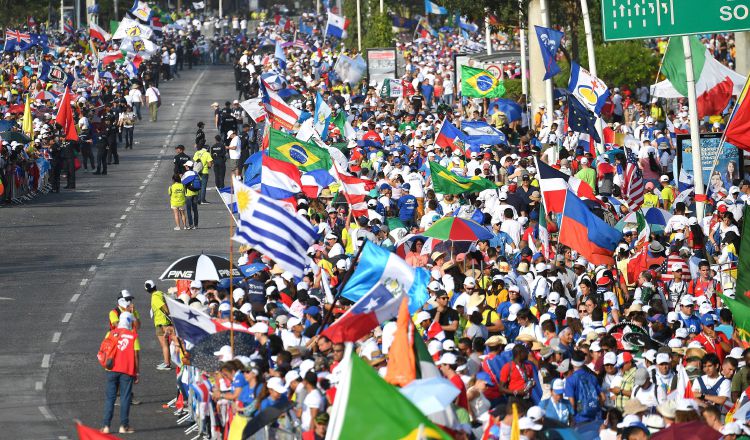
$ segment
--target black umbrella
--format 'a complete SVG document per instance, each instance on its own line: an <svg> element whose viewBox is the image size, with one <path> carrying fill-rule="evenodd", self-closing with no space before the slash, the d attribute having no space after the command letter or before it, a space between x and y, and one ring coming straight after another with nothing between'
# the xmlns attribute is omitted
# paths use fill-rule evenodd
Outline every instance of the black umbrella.
<svg viewBox="0 0 750 440"><path fill-rule="evenodd" d="M221 279L230 277L230 261L226 258L220 256L200 254L184 257L172 263L164 272L160 277L161 280L181 280L186 279L204 281L218 281ZM242 274L236 266L232 266L232 277L242 278Z"/></svg>
<svg viewBox="0 0 750 440"><path fill-rule="evenodd" d="M286 402L277 406L271 406L261 411L248 422L243 431L242 438L244 439L248 439L263 428L273 423L283 414L288 411L294 406L294 402L286 401Z"/></svg>
<svg viewBox="0 0 750 440"><path fill-rule="evenodd" d="M0 132L0 139L4 140L8 142L12 142L14 141L25 144L30 142L32 140L28 136L23 133L19 131L6 131L4 132Z"/></svg>
<svg viewBox="0 0 750 440"><path fill-rule="evenodd" d="M190 357L191 365L208 372L218 371L222 363L214 353L220 351L223 346L230 346L230 331L222 331L208 336L198 342L190 351ZM248 356L254 352L257 345L255 338L250 334L238 332L234 332L234 356Z"/></svg>

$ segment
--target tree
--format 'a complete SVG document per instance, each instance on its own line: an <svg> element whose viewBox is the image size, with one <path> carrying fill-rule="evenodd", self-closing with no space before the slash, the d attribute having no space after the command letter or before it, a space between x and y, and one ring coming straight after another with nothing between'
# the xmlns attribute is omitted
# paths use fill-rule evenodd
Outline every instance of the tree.
<svg viewBox="0 0 750 440"><path fill-rule="evenodd" d="M393 46L393 42L392 21L385 12L381 14L382 13L376 12L372 17L363 38L363 49L378 47L389 47Z"/></svg>
<svg viewBox="0 0 750 440"><path fill-rule="evenodd" d="M657 73L660 60L651 49L647 48L641 41L619 41L595 46L595 51L597 66L597 76L601 79L610 87L619 87L626 85L633 87L653 83ZM558 62L562 72L554 78L555 87L566 87L569 80L570 64L565 60ZM579 63L582 67L588 68L588 60L586 51L582 51Z"/></svg>

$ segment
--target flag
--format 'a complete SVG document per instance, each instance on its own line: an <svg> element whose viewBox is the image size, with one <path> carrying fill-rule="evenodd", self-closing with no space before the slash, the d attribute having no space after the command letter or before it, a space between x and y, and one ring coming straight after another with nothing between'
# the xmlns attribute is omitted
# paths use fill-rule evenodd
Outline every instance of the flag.
<svg viewBox="0 0 750 440"><path fill-rule="evenodd" d="M349 21L346 17L337 15L330 11L328 11L328 18L327 22L325 36L331 36L336 37L342 40L346 35L346 30L348 27Z"/></svg>
<svg viewBox="0 0 750 440"><path fill-rule="evenodd" d="M556 62L556 55L562 40L564 33L557 30L534 25L542 56L544 62L545 72L544 80L550 79L561 71Z"/></svg>
<svg viewBox="0 0 750 440"><path fill-rule="evenodd" d="M429 35L434 37L438 36L438 32L433 29L430 25L427 17L423 17L419 19L419 20L415 29L415 35L418 34L423 38L428 38Z"/></svg>
<svg viewBox="0 0 750 440"><path fill-rule="evenodd" d="M430 273L425 268L415 268L411 266L395 254L369 241L365 245L360 257L359 262L349 281L344 286L342 296L352 301L357 301L373 288L378 283L385 283L396 282L409 298L409 307L410 313L415 313L429 299L426 287L430 279Z"/></svg>
<svg viewBox="0 0 750 440"><path fill-rule="evenodd" d="M392 15L392 26L398 28L410 30L416 27L418 23L418 20L410 19L406 18L396 15Z"/></svg>
<svg viewBox="0 0 750 440"><path fill-rule="evenodd" d="M732 95L740 95L745 81L745 77L737 73L714 58L709 51L696 36L689 36L690 42L697 100L699 118L712 115L720 114L728 103ZM667 79L652 86L652 95L658 97L672 98L687 97L687 83L685 65L684 47L681 37L671 38L664 56L661 71Z"/></svg>
<svg viewBox="0 0 750 440"><path fill-rule="evenodd" d="M725 141L743 150L750 151L750 101L747 97L748 89L750 81L746 82L740 95L738 96L737 101L727 123L724 133L724 137Z"/></svg>
<svg viewBox="0 0 750 440"><path fill-rule="evenodd" d="M470 178L458 176L436 162L429 162L430 170L435 192L441 194L454 194L475 193L487 189L497 189L497 186L489 180L480 176L473 176Z"/></svg>
<svg viewBox="0 0 750 440"><path fill-rule="evenodd" d="M725 306L729 308L732 313L733 321L741 339L745 341L750 341L750 305L746 300L732 299L722 294L718 294ZM739 296L738 291L736 291L736 296Z"/></svg>
<svg viewBox="0 0 750 440"><path fill-rule="evenodd" d="M71 91L66 87L65 91L60 101L57 114L55 119L56 123L62 127L65 134L65 140L69 140L78 141L78 137L76 129L76 124L74 119L73 112L71 105Z"/></svg>
<svg viewBox="0 0 750 440"><path fill-rule="evenodd" d="M28 136L32 139L34 139L33 122L32 114L31 112L30 97L27 93L24 109L24 112L22 120L22 131Z"/></svg>
<svg viewBox="0 0 750 440"><path fill-rule="evenodd" d="M563 211L567 191L570 190L580 198L584 198L595 201L597 200L593 190L587 183L574 176L570 176L558 170L539 160L535 160L538 173L540 190L542 194L545 207L549 212L558 213Z"/></svg>
<svg viewBox="0 0 750 440"><path fill-rule="evenodd" d="M90 38L98 40L105 43L110 40L112 35L92 21L89 25L89 34Z"/></svg>
<svg viewBox="0 0 750 440"><path fill-rule="evenodd" d="M203 1L199 1L201 2L192 2L193 8L197 10L201 10L205 8L205 2Z"/></svg>
<svg viewBox="0 0 750 440"><path fill-rule="evenodd" d="M105 66L112 63L116 63L120 64L124 62L127 54L125 51L117 50L113 51L105 52L101 60L101 65Z"/></svg>
<svg viewBox="0 0 750 440"><path fill-rule="evenodd" d="M587 134L599 144L601 140L596 128L596 116L577 99L568 99L568 126L574 131Z"/></svg>
<svg viewBox="0 0 750 440"><path fill-rule="evenodd" d="M159 46L158 46L150 40L138 37L129 37L123 39L120 46L120 49L128 53L140 56L147 59L159 50Z"/></svg>
<svg viewBox="0 0 750 440"><path fill-rule="evenodd" d="M477 32L479 28L476 24L468 22L467 18L458 14L456 14L458 27L470 33L475 33Z"/></svg>
<svg viewBox="0 0 750 440"><path fill-rule="evenodd" d="M231 186L230 186L218 189L219 194L222 200L232 214L237 214L238 212L236 195L235 195Z"/></svg>
<svg viewBox="0 0 750 440"><path fill-rule="evenodd" d="M78 436L79 440L120 440L120 438L114 435L110 434L105 434L101 432L97 429L86 426L79 422L76 422L76 429Z"/></svg>
<svg viewBox="0 0 750 440"><path fill-rule="evenodd" d="M644 197L645 186L642 172L638 164L638 160L635 154L627 147L623 147L627 163L623 183L622 194L631 211L639 210L643 203Z"/></svg>
<svg viewBox="0 0 750 440"><path fill-rule="evenodd" d="M397 79L388 78L384 78L382 85L379 93L381 98L397 98L401 97L403 93L403 89L401 81Z"/></svg>
<svg viewBox="0 0 750 440"><path fill-rule="evenodd" d="M356 217L368 215L368 210L365 198L371 189L375 187L375 182L349 175L340 171L335 163L332 169L335 175L341 184L341 191L351 208L352 216ZM332 147L329 151L333 149Z"/></svg>
<svg viewBox="0 0 750 440"><path fill-rule="evenodd" d="M19 51L23 51L27 50L32 47L31 41L31 37L29 33L20 31L12 30L6 30L4 51L8 52Z"/></svg>
<svg viewBox="0 0 750 440"><path fill-rule="evenodd" d="M580 66L576 62L572 62L571 67L571 71L568 88L575 98L589 110L595 113L599 116L602 108L609 98L610 92L605 83Z"/></svg>
<svg viewBox="0 0 750 440"><path fill-rule="evenodd" d="M274 57L277 61L281 70L285 70L287 65L287 61L285 53L281 43L282 42L277 40L275 47Z"/></svg>
<svg viewBox="0 0 750 440"><path fill-rule="evenodd" d="M505 93L505 88L502 82L498 80L495 76L485 70L462 65L461 68L461 92L464 97L483 98L501 98Z"/></svg>
<svg viewBox="0 0 750 440"><path fill-rule="evenodd" d="M320 93L317 93L315 104L314 117L314 128L323 140L327 139L328 135L328 129L332 113L332 109L324 100Z"/></svg>
<svg viewBox="0 0 750 440"><path fill-rule="evenodd" d="M498 98L498 99L491 101L488 111L489 116L498 111L504 113L508 122L520 121L522 116L522 107L516 102L510 99L504 98Z"/></svg>
<svg viewBox="0 0 750 440"><path fill-rule="evenodd" d="M192 344L196 344L206 337L219 331L216 323L210 316L187 305L180 301L164 296L169 310L170 319L178 336L184 340Z"/></svg>
<svg viewBox="0 0 750 440"><path fill-rule="evenodd" d="M466 135L465 139L468 144L481 144L488 145L507 144L507 140L506 135L489 124L484 121L462 121L461 128Z"/></svg>
<svg viewBox="0 0 750 440"><path fill-rule="evenodd" d="M735 297L739 301L750 305L750 297L747 295L750 290L750 221L746 221L750 218L750 205L744 206L743 218L746 219L743 223L743 228L741 236L741 242L739 252L739 260L737 264L738 273L735 290Z"/></svg>
<svg viewBox="0 0 750 440"><path fill-rule="evenodd" d="M351 124L348 120L347 116L344 110L340 109L332 121L334 125L340 130L341 134L344 139L350 140L354 139L356 135L354 130Z"/></svg>
<svg viewBox="0 0 750 440"><path fill-rule="evenodd" d="M342 82L353 84L358 83L365 73L367 69L367 64L359 53L355 58L352 58L342 54L340 54L334 66L334 71Z"/></svg>
<svg viewBox="0 0 750 440"><path fill-rule="evenodd" d="M135 0L133 5L129 11L132 16L147 24L152 16L153 12L150 6L144 1L139 0Z"/></svg>
<svg viewBox="0 0 750 440"><path fill-rule="evenodd" d="M407 299L398 290L391 292L383 283L377 283L370 291L362 297L338 319L321 333L335 343L348 342L355 342L365 336L377 326L397 316L402 298Z"/></svg>
<svg viewBox="0 0 750 440"><path fill-rule="evenodd" d="M435 339L441 342L446 339L446 335L442 327L438 321L433 321L430 325L427 330L427 340Z"/></svg>
<svg viewBox="0 0 750 440"><path fill-rule="evenodd" d="M450 148L454 151L464 152L465 144L466 142L464 133L456 127L445 117L436 136L434 143L442 149Z"/></svg>
<svg viewBox="0 0 750 440"><path fill-rule="evenodd" d="M517 404L513 403L512 406L512 415L510 435L510 440L520 440L520 432L519 415L518 411Z"/></svg>
<svg viewBox="0 0 750 440"><path fill-rule="evenodd" d="M337 386L336 397L332 407L326 440L366 438L385 439L411 439L430 440L435 439L448 440L452 439L432 422L395 387L383 380L374 369L353 352L351 345L346 348L344 357L339 367L341 372Z"/></svg>
<svg viewBox="0 0 750 440"><path fill-rule="evenodd" d="M266 87L263 81L261 81L264 105L271 127L278 129L282 128L291 130L298 121L300 114L297 109L289 105L275 92Z"/></svg>
<svg viewBox="0 0 750 440"><path fill-rule="evenodd" d="M416 379L416 365L414 347L415 329L409 313L408 302L407 298L403 298L400 302L398 309L398 313L397 324L392 343L388 351L389 357L389 363L385 377L385 381L396 386L402 387L407 385Z"/></svg>
<svg viewBox="0 0 750 440"><path fill-rule="evenodd" d="M262 155L261 176L261 193L266 196L278 200L282 200L292 198L298 193L302 191L300 175L300 171L294 164L280 160L264 154Z"/></svg>
<svg viewBox="0 0 750 440"><path fill-rule="evenodd" d="M576 251L587 260L595 265L605 265L614 263L613 254L618 243L622 237L622 233L615 229L591 212L584 202L569 190L566 195L558 241Z"/></svg>
<svg viewBox="0 0 750 440"><path fill-rule="evenodd" d="M261 98L252 98L241 102L240 105L251 118L257 123L264 121L266 117L266 113L264 107L263 107Z"/></svg>
<svg viewBox="0 0 750 440"><path fill-rule="evenodd" d="M37 46L42 48L45 52L49 50L49 39L48 35L44 34L34 33L30 33L31 46Z"/></svg>
<svg viewBox="0 0 750 440"><path fill-rule="evenodd" d="M302 33L303 34L312 35L313 33L313 27L309 25L304 21L302 17L300 17L298 24L298 32Z"/></svg>
<svg viewBox="0 0 750 440"><path fill-rule="evenodd" d="M316 230L304 217L288 211L283 204L255 191L239 181L234 181L240 223L233 238L237 241L252 247L273 260L283 269L290 272L294 277L301 278L308 263L307 250L319 238Z"/></svg>
<svg viewBox="0 0 750 440"><path fill-rule="evenodd" d="M317 198L321 191L337 181L336 180L327 169L318 169L311 171L302 174L301 178L302 188L303 192L310 198Z"/></svg>
<svg viewBox="0 0 750 440"><path fill-rule="evenodd" d="M125 17L124 17L118 26L111 38L113 40L120 40L129 37L138 37L146 39L150 39L154 33L150 26L145 25L135 20Z"/></svg>
<svg viewBox="0 0 750 440"><path fill-rule="evenodd" d="M330 153L326 149L322 148L311 142L304 142L293 136L284 133L274 129L270 129L268 155L273 158L281 160L295 165L299 170L306 171L310 171L320 169L329 170L332 164Z"/></svg>
<svg viewBox="0 0 750 440"><path fill-rule="evenodd" d="M425 13L427 14L446 15L448 12L446 8L438 5L430 0L424 0L425 2Z"/></svg>
<svg viewBox="0 0 750 440"><path fill-rule="evenodd" d="M72 18L70 16L66 16L64 21L63 24L63 30L65 34L72 34L76 31L75 30Z"/></svg>

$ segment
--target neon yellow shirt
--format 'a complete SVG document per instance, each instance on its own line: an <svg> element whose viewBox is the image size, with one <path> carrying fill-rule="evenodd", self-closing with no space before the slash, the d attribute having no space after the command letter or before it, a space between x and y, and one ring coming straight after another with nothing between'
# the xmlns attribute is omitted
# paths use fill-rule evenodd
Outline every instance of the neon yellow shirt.
<svg viewBox="0 0 750 440"><path fill-rule="evenodd" d="M185 185L179 182L174 182L169 188L168 192L170 196L170 203L172 207L180 207L185 206L186 200L186 196L185 192L186 190Z"/></svg>

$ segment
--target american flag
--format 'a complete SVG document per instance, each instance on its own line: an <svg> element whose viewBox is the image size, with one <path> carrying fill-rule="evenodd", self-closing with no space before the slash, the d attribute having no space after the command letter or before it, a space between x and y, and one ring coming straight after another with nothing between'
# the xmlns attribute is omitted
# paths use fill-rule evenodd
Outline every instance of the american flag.
<svg viewBox="0 0 750 440"><path fill-rule="evenodd" d="M624 180L622 191L623 196L629 207L631 212L640 209L644 200L644 187L643 174L639 167L636 156L629 148L624 147L627 163L625 171Z"/></svg>

